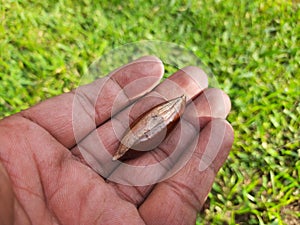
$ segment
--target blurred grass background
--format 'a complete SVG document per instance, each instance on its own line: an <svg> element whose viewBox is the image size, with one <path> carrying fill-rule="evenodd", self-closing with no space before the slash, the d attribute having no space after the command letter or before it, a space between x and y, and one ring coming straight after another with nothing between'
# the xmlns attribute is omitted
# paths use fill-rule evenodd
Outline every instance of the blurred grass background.
<svg viewBox="0 0 300 225"><path fill-rule="evenodd" d="M193 51L216 76L221 88L227 92L232 100L232 110L229 119L235 130L235 142L228 161L221 170L209 196L210 205L199 217L197 224L300 224L300 148L300 97L300 23L300 1L269 0L259 1L236 0L172 1L118 1L114 0L97 2L92 0L28 1L0 0L0 117L4 117L29 107L42 100L67 91L76 87L82 75L91 63L106 52L124 44L141 40L160 40L175 43Z"/></svg>

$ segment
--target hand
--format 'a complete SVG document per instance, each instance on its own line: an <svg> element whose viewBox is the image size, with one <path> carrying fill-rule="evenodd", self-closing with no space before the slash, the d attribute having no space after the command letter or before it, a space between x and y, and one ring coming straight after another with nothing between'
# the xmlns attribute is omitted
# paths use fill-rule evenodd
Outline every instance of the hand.
<svg viewBox="0 0 300 225"><path fill-rule="evenodd" d="M194 224L197 213L203 205L212 185L215 175L228 156L233 140L233 131L225 119L230 109L230 100L220 89L207 89L207 76L197 67L187 67L179 71L158 85L163 73L163 66L160 60L151 56L141 58L115 71L108 77L100 79L75 91L61 95L45 101L27 110L4 119L0 123L0 224L127 224ZM188 107L180 125L175 127L161 146L134 159L127 159L127 165L145 165L157 163L173 152L174 146L180 138L179 153L191 152L191 156L182 161L182 154L177 154L177 161L169 168L180 168L174 174L156 184L128 186L122 183L122 177L128 175L123 168L124 164L115 164L107 159L107 152L113 154L116 149L118 142L112 128L111 110L119 111L146 94L150 92L148 100L144 97L137 101L137 106L130 111L132 120L153 103L160 100L152 96L159 95L171 99L185 92L188 99L193 99L194 107L191 111ZM93 145L93 137L96 133L103 141L103 145ZM95 111L93 121L97 124L97 129L90 125L91 113ZM90 159L83 157L84 151L95 153ZM101 176L94 171L95 166L106 173ZM138 85L128 86L143 77L143 82ZM132 173L133 179L143 180L140 175ZM126 108L115 117L120 118L125 115ZM200 131L194 126L200 121ZM163 171L161 175L167 177L168 171ZM181 88L169 88L174 84ZM194 148L188 145L195 142ZM118 124L122 128L122 119ZM118 176L121 182L116 182ZM115 102L117 94L119 100ZM80 97L76 101L75 96ZM178 162L184 163L178 166Z"/></svg>

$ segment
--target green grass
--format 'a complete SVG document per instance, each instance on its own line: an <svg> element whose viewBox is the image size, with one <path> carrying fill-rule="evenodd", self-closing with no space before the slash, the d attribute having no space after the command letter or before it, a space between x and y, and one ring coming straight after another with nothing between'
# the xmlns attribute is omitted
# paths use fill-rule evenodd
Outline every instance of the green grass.
<svg viewBox="0 0 300 225"><path fill-rule="evenodd" d="M235 143L227 163L221 170L210 194L210 206L199 218L198 224L300 224L300 218L300 148L300 98L300 5L299 1L263 0L248 1L244 0L186 1L132 1L101 1L101 4L89 0L33 1L16 1L0 0L0 117L7 116L29 107L42 100L70 90L78 85L81 75L87 71L89 65L100 56L121 45L141 40L160 40L175 43L193 51L216 76L220 85L232 98L232 111L229 117L235 131Z"/></svg>

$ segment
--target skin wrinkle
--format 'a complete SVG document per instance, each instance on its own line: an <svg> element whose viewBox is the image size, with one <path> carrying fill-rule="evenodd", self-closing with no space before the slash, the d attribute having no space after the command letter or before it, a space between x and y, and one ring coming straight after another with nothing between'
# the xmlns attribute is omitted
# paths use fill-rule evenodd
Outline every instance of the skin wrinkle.
<svg viewBox="0 0 300 225"><path fill-rule="evenodd" d="M113 149L110 147L118 146L118 144L119 140L117 139L115 140L114 141L109 143L109 145L105 144L103 144L103 145L105 149ZM103 141L101 142L103 143ZM100 138L101 140L101 137Z"/></svg>
<svg viewBox="0 0 300 225"><path fill-rule="evenodd" d="M186 123L188 125L186 126L192 127L195 132L195 137L196 135L197 134L198 134L200 130L200 126L196 126L192 123L187 120L187 119L182 116L180 119L182 120L182 123ZM203 126L204 128L206 124L204 124Z"/></svg>
<svg viewBox="0 0 300 225"><path fill-rule="evenodd" d="M100 115L99 111L95 109L94 105L90 98L86 95L85 91L78 91L78 89L75 90L71 92L73 95L73 103L74 105L74 100L77 99L76 104L79 103L81 107L91 120L92 121L97 121L100 119ZM94 116L93 118L94 113L93 115L91 112L95 112L95 118ZM85 137L81 138L84 139L84 138ZM89 104L84 104L87 103Z"/></svg>
<svg viewBox="0 0 300 225"><path fill-rule="evenodd" d="M143 198L143 193L141 193L138 187L134 186L131 186L135 188L137 193L140 196L134 196L137 198L135 199L121 189L120 188L118 185L114 185L114 183L112 183L115 188L115 191L117 195L121 197L121 199L126 200L132 203L136 206L139 204L139 200L138 202L136 199L140 199Z"/></svg>
<svg viewBox="0 0 300 225"><path fill-rule="evenodd" d="M119 109L115 112L111 112L110 108L114 106L113 105L108 107L104 107L104 110L109 110L103 114L105 115L109 115L108 118L104 119L103 120L101 124L104 124L106 122L110 119L110 117L114 116L116 114L125 107L126 107L131 104L131 102L135 100L135 99L130 100L130 99L124 91L123 89L117 81L117 79L113 79L112 77L109 77L109 81L110 80L114 83L117 88L118 86L118 90L114 99L114 100L119 96L121 91L122 96L126 98L125 102L122 108ZM105 92L106 84L107 83L103 84L101 90L100 88L99 92L98 92L100 96L104 96L103 95L101 92L104 90ZM98 109L99 108L95 107L95 111L98 111ZM97 104L94 106L98 106L97 105L98 98L95 102ZM100 124L97 124L97 128L100 125ZM103 107L101 107L102 109L103 111ZM99 118L100 120L100 117Z"/></svg>
<svg viewBox="0 0 300 225"><path fill-rule="evenodd" d="M58 184L60 184L63 179L64 181L64 173L63 173L66 163L70 160L68 160L71 155L71 152L67 152L70 154L64 154L63 153L64 157L59 157L59 160L55 160L59 162L54 166L57 172L58 170L58 173L56 173L56 180L55 180L57 185L53 185L51 186L55 186L59 187ZM51 193L50 195L47 196L51 196L55 193ZM51 199L51 197L47 197L50 199Z"/></svg>
<svg viewBox="0 0 300 225"><path fill-rule="evenodd" d="M176 195L184 202L188 204L190 207L196 211L200 209L204 202L202 202L193 189L181 182L175 181L176 180L172 180L164 183L165 184L172 190L173 190ZM193 196L192 198L196 200L193 203L192 200L186 197L187 196ZM187 190L188 194L185 193Z"/></svg>
<svg viewBox="0 0 300 225"><path fill-rule="evenodd" d="M100 175L97 171L97 175L102 177L105 181L106 177L107 177L114 171L116 166L112 166L114 167L104 168L106 167L101 167L100 169L103 173L102 175L100 172ZM94 152L86 151L84 152L88 152L88 153L92 158L96 159L96 156L92 153ZM86 161L85 165L86 163L90 169L91 168L94 172L94 170L92 166L94 165L89 165ZM81 143L80 148L83 148L83 145L86 150L86 147L82 144ZM92 162L98 163L97 161L98 160ZM86 160L83 158L82 156L83 160ZM79 148L78 151L80 152ZM110 170L107 170L108 169Z"/></svg>
<svg viewBox="0 0 300 225"><path fill-rule="evenodd" d="M53 192L53 196L52 194L51 197L48 198L49 211L52 212L53 217L54 217L59 224L63 224L63 223L59 218L59 217L55 211L55 210L52 209L51 204L52 200L55 195L55 193L56 193L62 188L57 188L57 192L56 190L54 194Z"/></svg>
<svg viewBox="0 0 300 225"><path fill-rule="evenodd" d="M42 131L50 136L58 142L56 143L58 143L62 144L61 143L60 141L56 139L56 137L52 134L37 121L35 121L32 117L28 116L31 115L25 110L26 111L22 111L17 114L14 115L9 118L15 118L13 117L20 118L27 120L28 121L23 123L25 123L29 122L29 124L37 126L39 129L40 127ZM25 128L24 130L26 130Z"/></svg>
<svg viewBox="0 0 300 225"><path fill-rule="evenodd" d="M141 200L140 200L136 202L136 206L139 208L147 198L153 189L155 187L151 187L147 189L145 190L147 191L143 191L139 189L146 189L143 187L139 187L137 186L136 188L140 194L141 196Z"/></svg>
<svg viewBox="0 0 300 225"><path fill-rule="evenodd" d="M116 152L118 147L120 143L119 143L122 139L122 137L126 132L128 128L127 128L121 120L116 117L115 116L110 122L111 123L111 127L113 130L114 134L116 138L114 141L107 146L103 146L107 149L112 149L114 150L109 152L112 153L112 155ZM123 129L122 134L119 138L118 134L117 134L115 129L121 129L117 126L116 125L117 122L119 126L120 125L121 125ZM103 144L103 142L101 136L100 137L100 138ZM101 130L97 130L98 132ZM111 122L113 120L115 121Z"/></svg>
<svg viewBox="0 0 300 225"><path fill-rule="evenodd" d="M72 157L71 155L72 159L75 159L73 160L77 161L86 166L90 168L91 168L83 158L83 157L80 153L78 149L74 148L71 150L70 150L72 153Z"/></svg>
<svg viewBox="0 0 300 225"><path fill-rule="evenodd" d="M50 194L47 194L44 188L45 184L42 179L39 180L43 183L41 185L44 195L45 201L50 212L52 212L52 215L55 220L59 222L59 224L62 224L62 221L59 221L59 218L56 213L55 210L53 210L51 206L51 202L52 198L55 194L57 192L61 189L58 188L55 192L54 190L54 193L49 195ZM61 172L57 173L59 174L57 180L61 180L62 174ZM59 168L62 168L63 160L61 160L59 164L57 164L61 167ZM39 170L38 170L39 172L37 173L41 174ZM46 195L47 197L46 199L45 197ZM63 170L58 170L61 171Z"/></svg>
<svg viewBox="0 0 300 225"><path fill-rule="evenodd" d="M49 217L49 220L53 221L53 219L55 223L58 223L59 220L55 213L51 211L47 204L47 203L46 201L45 206L43 209L43 215L45 215L41 217L47 218L45 217ZM51 216L50 214L49 216L47 210L48 210L52 212Z"/></svg>
<svg viewBox="0 0 300 225"><path fill-rule="evenodd" d="M32 116L28 108L27 110L25 110L11 116L12 117L20 117L26 119L31 122L35 124L41 128L48 133L54 138L58 141L61 141L59 140L58 140L56 136L58 136L55 134L55 130L54 128L53 132L49 132L49 130L47 130L47 128L42 125L39 121L40 120ZM66 95L66 96L71 94L72 96L72 93L70 92L68 93L63 94ZM40 104L42 104L41 102Z"/></svg>
<svg viewBox="0 0 300 225"><path fill-rule="evenodd" d="M122 124L120 125L124 128L124 132L126 132L126 128L127 130L128 128L129 127L125 126L124 122L117 117L116 116L112 118L111 121L114 120L115 120L120 124ZM129 117L131 117L130 113L129 115L128 113ZM133 118L130 118L130 120L133 120Z"/></svg>
<svg viewBox="0 0 300 225"><path fill-rule="evenodd" d="M206 152L195 152L194 156L198 159L199 159L199 165L201 160L203 163L203 157L205 158L204 162L208 161L206 160L207 158L209 162L212 162L208 164L207 165L207 166L205 170L205 171L207 170L211 170L214 174L215 175L217 174L218 170L218 168L216 168L213 162L214 160L207 154L204 153Z"/></svg>
<svg viewBox="0 0 300 225"><path fill-rule="evenodd" d="M34 196L42 201L39 202L45 202L44 193L43 187L40 182L41 180L39 175L39 192L41 192L42 193L37 193L33 190L32 189L25 186L23 186L13 180L12 179L13 185L20 195L19 191L27 192L31 197ZM35 169L34 171L39 173L39 169L37 169L37 161L34 157L34 153L31 148L31 146L27 137L29 136L27 135L23 135L24 139L24 143L23 149L27 149L25 150L31 154L26 154L31 158L32 158L35 163L32 164L35 164L31 166L31 168L35 167ZM25 208L24 207L20 201L18 201L23 211L26 212ZM25 118L26 122L27 123L32 123L31 121ZM19 178L19 175L16 174L14 177L17 179ZM29 124L25 125L28 127L31 127L31 125ZM21 117L16 117L18 121ZM26 213L28 218L30 218L28 214ZM11 175L11 177L13 177L12 173L10 173ZM43 205L44 207L42 208L46 207L44 203ZM7 164L6 166L9 167L11 167ZM17 143L13 141L12 143ZM30 133L30 128L28 128L29 130ZM8 152L12 152L14 151L10 151ZM2 124L1 124L2 126L4 125Z"/></svg>
<svg viewBox="0 0 300 225"><path fill-rule="evenodd" d="M69 181L66 183L61 183L60 179L61 180L63 179L59 178L57 180L59 181L58 184L57 188L53 191L52 191L51 195L48 196L49 206L53 205L54 206L50 207L52 212L57 216L57 212L54 211L56 210L51 208L56 205L57 205L57 199L55 199L57 196L58 195L59 200L62 196L61 197L61 193L64 193L66 188L69 187L76 186L76 181L69 182ZM79 208L79 212L84 207L81 207L82 203L82 199L79 203L80 204L78 208ZM63 172L58 173L60 174L59 177L62 177ZM78 218L80 218L80 213L78 213ZM63 224L63 222L61 221L59 222ZM59 171L63 171L63 168L62 169ZM63 191L60 193L61 189ZM81 195L84 196L85 196L85 194ZM64 167L66 166L62 166Z"/></svg>
<svg viewBox="0 0 300 225"><path fill-rule="evenodd" d="M74 156L76 161L81 163L86 166L92 170L94 169L86 162L77 146L71 150L73 156L72 157ZM81 147L83 151L88 152L85 150L85 146L84 145L80 145L80 149ZM97 174L100 176L104 179L101 174ZM91 153L88 154L92 155Z"/></svg>
<svg viewBox="0 0 300 225"><path fill-rule="evenodd" d="M109 79L113 81L120 89L126 98L127 98L128 104L129 106L132 102L133 100L134 102L134 99L130 99L126 92L125 92L123 87L122 89L122 87L118 80L113 77L114 76L109 76Z"/></svg>
<svg viewBox="0 0 300 225"><path fill-rule="evenodd" d="M28 189L24 187L20 186L16 184L15 185L15 186L18 190L19 193L19 190L22 190L30 194L31 198L32 196L32 195L36 197L41 200L43 200L40 202L44 202L44 199L41 195L31 191ZM46 204L43 204L43 207L41 208L43 212L41 215L42 218L44 218L48 217L48 214L46 213L46 209L50 210L50 208L48 208ZM28 214L23 205L19 200L17 200L19 204L22 207L20 207L24 212L29 220L30 220L30 224L33 224L33 221L29 218L31 218ZM59 218L55 217L55 214L51 214L53 215L49 217L53 218L56 221L58 221L58 219Z"/></svg>
<svg viewBox="0 0 300 225"><path fill-rule="evenodd" d="M79 207L78 217L77 221L80 221L80 218L83 218L84 212L86 210L84 206L83 207L84 203L88 203L86 198L84 197L86 196L94 189L96 189L95 185L91 185L86 189L83 189L81 193L80 193L83 197L83 202L81 199ZM101 213L98 213L98 215L96 219L95 220L101 219L102 215ZM92 181L96 179L97 178L92 178L91 182L91 184L93 184Z"/></svg>
<svg viewBox="0 0 300 225"><path fill-rule="evenodd" d="M167 213L166 220L167 221L173 220L172 219L172 214L171 213L175 207L175 205L169 205L167 201L167 204L170 208L171 209L166 211L170 213Z"/></svg>
<svg viewBox="0 0 300 225"><path fill-rule="evenodd" d="M44 198L40 196L40 195L30 191L29 190L15 184L15 187L26 190L28 192L35 195L41 199L41 200L45 199L46 202L45 195L46 197L46 191L44 190L45 182L46 181L43 181L41 174L41 169L37 159L36 158L35 152L32 149L30 144L29 143L28 139L25 139L26 142L26 146L30 147L25 149L29 149L30 151L34 162L36 162L36 170L38 173L40 178L39 179L40 183L41 182L39 186L41 187ZM60 169L57 171L62 171L62 169L63 165L66 161L71 155L72 154L66 151L67 154L63 154L64 157L58 158L61 160L56 161L55 167L59 167ZM28 122L34 124L34 126L38 126L38 128L42 128L43 129L44 133L45 131L42 127L37 124L26 118L23 118ZM55 212L50 209L52 208L48 208L53 212L53 218L57 221L58 221L58 217L56 216ZM62 174L61 172L60 172L57 180L61 180ZM51 194L50 197L48 199L49 202L51 202ZM51 138L53 138L52 135Z"/></svg>
<svg viewBox="0 0 300 225"><path fill-rule="evenodd" d="M33 224L30 217L20 201L16 198L14 198L14 216L16 216L16 211L18 215L21 211L22 214L24 214L26 220L30 222L27 224ZM14 221L17 221L19 218L18 217L14 217ZM25 222L23 217L22 220L23 224Z"/></svg>
<svg viewBox="0 0 300 225"><path fill-rule="evenodd" d="M126 193L126 189L124 190L120 187L124 187L125 186L120 186L113 182L110 182L108 181L109 184L114 187L116 194L120 196L120 198L124 200L128 200L138 208L143 202L151 192L152 188L153 189L152 185L144 186L130 186L134 188L135 192L133 195L130 195ZM130 196L134 196L136 198L134 198Z"/></svg>
<svg viewBox="0 0 300 225"><path fill-rule="evenodd" d="M64 185L54 185L57 187L55 189L50 192L52 193L48 193L47 196L49 204L49 206L51 206L51 202L55 200L51 200L55 198L53 197L56 197L57 196L55 195L61 191L61 190L65 188ZM56 182L58 184L60 183L58 182L57 181L61 180L59 177ZM60 177L61 177L61 175L57 176ZM58 173L61 174L61 173L62 172Z"/></svg>
<svg viewBox="0 0 300 225"><path fill-rule="evenodd" d="M104 194L104 199L102 199L103 203L104 204L110 201L110 197L116 195L117 197L117 195L114 190L115 189L111 189L105 196ZM98 218L99 221L99 216L101 215L104 221L110 218L111 218L110 214L114 213L109 211L111 210L109 209L105 211L103 211L104 214L97 212ZM88 191L85 191L81 193L82 195L87 196L90 194L90 195L94 193L92 190L93 190L97 191L97 187L95 182ZM130 203L128 204L126 204L126 208L132 208L132 204ZM117 220L119 221L120 218L116 217ZM106 224L114 224L112 223L103 223ZM111 192L112 190L114 194L112 195L111 196L112 192ZM136 212L136 208L134 207L133 208ZM83 194L86 192L88 194ZM125 211L127 210L125 209L124 209ZM93 210L92 208L91 210ZM95 220L97 220L96 218ZM101 224L103 224L102 222Z"/></svg>
<svg viewBox="0 0 300 225"><path fill-rule="evenodd" d="M100 215L99 213L98 215L92 224L101 224L103 223L98 223L98 221L101 221L102 217L101 213Z"/></svg>
<svg viewBox="0 0 300 225"><path fill-rule="evenodd" d="M138 209L139 207L145 200L151 192L152 191L154 187L151 187L147 189L144 187L142 187L136 186L136 188L139 194L140 194L140 199L142 200L136 201L136 204L135 204ZM141 190L144 189L146 190Z"/></svg>
<svg viewBox="0 0 300 225"><path fill-rule="evenodd" d="M168 168L164 165L161 163L159 162L161 162L161 160L166 158L170 155L169 154L166 149L161 148L161 146L157 146L155 150L156 151L150 151L149 153L153 158L156 162L157 162L161 164L161 166L165 168L165 169L167 172L169 168Z"/></svg>
<svg viewBox="0 0 300 225"><path fill-rule="evenodd" d="M43 197L38 193L35 192L28 188L24 186L18 185L20 184L14 184L14 185L18 191L19 193L19 189L21 191L27 192L31 196L37 197L38 199L42 200L42 202L44 201Z"/></svg>
<svg viewBox="0 0 300 225"><path fill-rule="evenodd" d="M92 167L86 162L77 146L75 146L72 150L71 148L72 157L75 157L75 160L80 162L87 166L88 167L92 169ZM83 151L87 152L84 145L80 145L80 149L81 147ZM91 154L90 152L89 154Z"/></svg>
<svg viewBox="0 0 300 225"><path fill-rule="evenodd" d="M29 142L27 138L25 138L26 145L28 146L31 153L32 153L32 157L34 162L35 170L37 172L39 179L38 178L39 182L39 186L41 187L41 200L46 201L45 194L44 186L41 184L42 178L40 171L38 168L37 164L38 160L36 158L35 152L33 151Z"/></svg>
<svg viewBox="0 0 300 225"><path fill-rule="evenodd" d="M113 117L115 118L119 121L121 122L122 126L123 126L127 129L129 127L126 127L127 123L128 125L133 124L131 123L137 119L137 118L143 114L142 112L140 115L136 116L137 115L133 115L130 113L132 109L133 108L130 108L130 110L127 115L128 115L128 121L130 122L126 123L128 122L124 122L119 118L117 117L119 116ZM127 110L127 108L124 109L124 112L128 112L126 111L129 110L129 107L134 107L134 105L130 105L130 106L129 105Z"/></svg>

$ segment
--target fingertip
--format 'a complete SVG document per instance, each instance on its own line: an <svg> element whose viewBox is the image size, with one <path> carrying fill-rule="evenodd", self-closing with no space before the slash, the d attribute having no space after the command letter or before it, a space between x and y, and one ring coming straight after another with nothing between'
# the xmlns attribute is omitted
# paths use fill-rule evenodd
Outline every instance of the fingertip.
<svg viewBox="0 0 300 225"><path fill-rule="evenodd" d="M129 99L133 100L144 95L153 89L160 81L163 75L164 71L164 66L162 62L158 57L154 56L144 56L137 59L128 64L121 68L113 74L111 75L111 79L113 79L121 88Z"/></svg>
<svg viewBox="0 0 300 225"><path fill-rule="evenodd" d="M229 96L223 91L217 88L211 88L204 91L203 94L207 99L211 109L211 113L213 118L220 118L225 119L229 113L231 109L231 102Z"/></svg>
<svg viewBox="0 0 300 225"><path fill-rule="evenodd" d="M146 55L144 56L143 56L133 61L134 64L134 62L145 61L143 62L147 61L151 61L161 63L163 66L163 61L162 63L161 59L154 55Z"/></svg>
<svg viewBox="0 0 300 225"><path fill-rule="evenodd" d="M231 124L226 120L224 120L224 121L226 128L227 137L226 141L228 142L226 142L228 150L230 151L230 149L231 149L234 142L234 130Z"/></svg>
<svg viewBox="0 0 300 225"><path fill-rule="evenodd" d="M188 66L181 69L183 71L191 77L194 81L196 83L199 85L199 89L202 90L203 90L208 87L208 77L206 73L200 68L195 66Z"/></svg>
<svg viewBox="0 0 300 225"><path fill-rule="evenodd" d="M232 147L233 142L234 138L234 134L233 129L229 122L221 118L217 118L210 121L201 132L198 144L199 148L197 155L199 155L199 171L202 172L207 171L208 168L213 169L215 174L217 173L226 160Z"/></svg>
<svg viewBox="0 0 300 225"><path fill-rule="evenodd" d="M181 69L180 69L169 77L156 88L155 91L159 93L167 99L171 99L175 97L179 96L183 94L187 97L187 101L191 100L192 99L196 96L202 91L208 87L208 80L207 76L204 71L197 67L193 66L189 66Z"/></svg>
<svg viewBox="0 0 300 225"><path fill-rule="evenodd" d="M225 119L228 115L230 111L231 107L231 103L229 98L227 94L225 94L222 90L215 88L206 89L189 104L184 114L184 118L194 126L198 130L203 127L209 122L214 119L220 118L221 119Z"/></svg>
<svg viewBox="0 0 300 225"><path fill-rule="evenodd" d="M205 89L202 94L195 99L193 105L190 105L195 107L197 112L197 117L205 119L206 117L208 120L220 118L221 119L225 119L228 115L231 109L231 103L230 99L226 93L219 89L215 88L208 88L210 89Z"/></svg>

